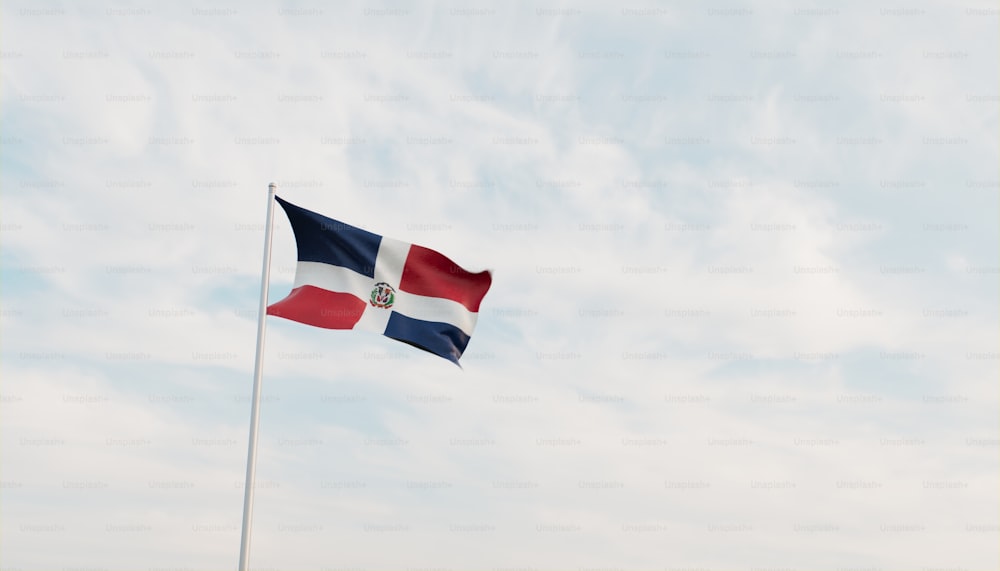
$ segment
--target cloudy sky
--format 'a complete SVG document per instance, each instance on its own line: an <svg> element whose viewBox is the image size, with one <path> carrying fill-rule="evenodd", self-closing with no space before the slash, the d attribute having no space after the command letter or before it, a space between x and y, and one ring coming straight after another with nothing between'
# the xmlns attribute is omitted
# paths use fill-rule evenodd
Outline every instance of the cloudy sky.
<svg viewBox="0 0 1000 571"><path fill-rule="evenodd" d="M456 569L863 570L997 568L998 561L998 276L998 18L992 2L496 3L6 1L0 9L0 336L0 569L231 570L237 566L267 183L292 202L374 232L437 249L471 270L492 268L494 280L463 362L464 369L379 335L323 330L269 318L251 564L254 569ZM296 246L281 210L276 212L270 301L282 298L292 285Z"/></svg>

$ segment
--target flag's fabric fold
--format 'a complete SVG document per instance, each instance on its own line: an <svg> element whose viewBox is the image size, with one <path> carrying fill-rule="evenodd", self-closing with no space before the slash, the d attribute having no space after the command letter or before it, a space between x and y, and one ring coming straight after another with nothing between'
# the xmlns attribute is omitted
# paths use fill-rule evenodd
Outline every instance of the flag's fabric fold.
<svg viewBox="0 0 1000 571"><path fill-rule="evenodd" d="M480 304L491 284L491 274L487 271L469 272L434 250L384 237L307 210L276 197L290 221L297 242L298 260L294 285L288 296L266 308L268 314L319 327L331 329L357 329L379 333L448 359L457 364L467 345L476 323Z"/></svg>

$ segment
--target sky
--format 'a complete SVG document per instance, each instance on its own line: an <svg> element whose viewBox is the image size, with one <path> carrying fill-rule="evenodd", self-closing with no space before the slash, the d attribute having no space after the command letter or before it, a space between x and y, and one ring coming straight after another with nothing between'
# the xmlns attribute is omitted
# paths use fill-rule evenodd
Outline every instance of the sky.
<svg viewBox="0 0 1000 571"><path fill-rule="evenodd" d="M298 205L379 234L440 250L467 269L494 272L461 367L380 335L319 329L268 317L251 555L251 569L350 570L976 570L1000 566L998 367L1000 11L993 2L444 2L72 2L7 0L0 13L0 570L235 570L238 560L267 187ZM276 210L269 300L281 300L294 280L295 244L288 221Z"/></svg>

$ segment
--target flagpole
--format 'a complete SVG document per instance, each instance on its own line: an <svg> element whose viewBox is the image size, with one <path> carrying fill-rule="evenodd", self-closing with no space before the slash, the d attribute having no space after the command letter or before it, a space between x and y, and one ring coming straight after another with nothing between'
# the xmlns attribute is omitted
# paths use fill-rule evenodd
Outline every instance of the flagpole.
<svg viewBox="0 0 1000 571"><path fill-rule="evenodd" d="M268 185L268 198L264 242L260 299L258 309L257 335L251 412L244 497L239 566L239 571L247 571L248 567L254 493L255 471L263 358L266 309L267 308L273 221L273 205L277 186L273 182Z"/></svg>

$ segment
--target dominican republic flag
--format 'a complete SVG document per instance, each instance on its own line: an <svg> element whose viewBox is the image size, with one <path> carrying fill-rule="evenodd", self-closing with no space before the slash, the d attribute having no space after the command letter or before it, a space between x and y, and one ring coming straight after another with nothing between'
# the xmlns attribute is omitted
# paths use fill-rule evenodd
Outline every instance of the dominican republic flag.
<svg viewBox="0 0 1000 571"><path fill-rule="evenodd" d="M298 260L293 288L288 296L266 308L268 314L322 328L364 330L379 333L445 358L457 364L467 345L476 323L480 304L491 284L491 274L487 271L471 274L440 253L427 248L380 236L302 208L276 197L290 221L297 242Z"/></svg>

